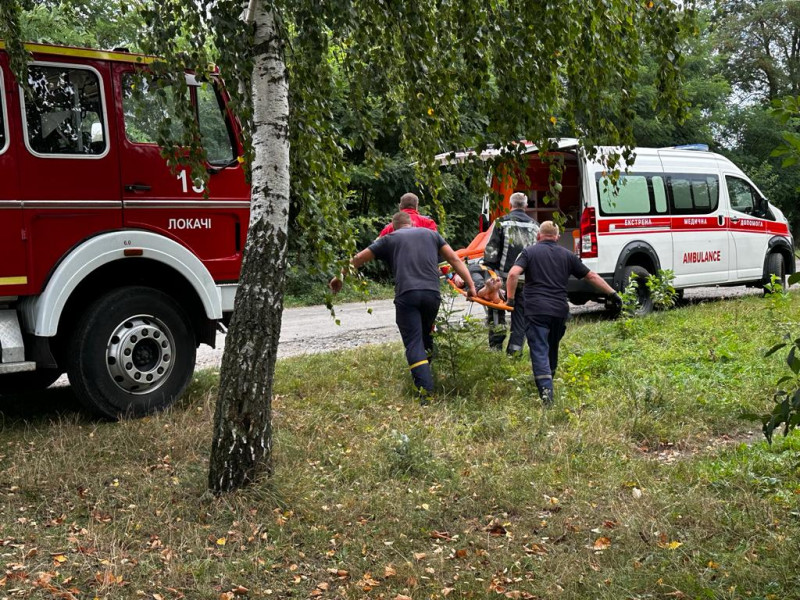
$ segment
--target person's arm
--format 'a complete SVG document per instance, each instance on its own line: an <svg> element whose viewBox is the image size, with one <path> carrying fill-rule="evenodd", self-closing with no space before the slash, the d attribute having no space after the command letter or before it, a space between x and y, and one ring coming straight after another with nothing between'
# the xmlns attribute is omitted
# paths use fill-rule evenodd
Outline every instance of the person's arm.
<svg viewBox="0 0 800 600"><path fill-rule="evenodd" d="M506 283L506 304L513 307L515 302L515 295L520 275L524 272L524 268L518 265L514 265L509 272Z"/></svg>
<svg viewBox="0 0 800 600"><path fill-rule="evenodd" d="M604 293L608 295L615 295L616 291L612 287L606 283L604 279L595 272L589 270L589 273L583 278L599 291Z"/></svg>
<svg viewBox="0 0 800 600"><path fill-rule="evenodd" d="M363 250L350 259L350 263L351 267L356 270L365 264L375 259L375 254L368 248ZM332 278L329 283L329 287L334 294L336 294L341 290L345 274L344 270L339 277Z"/></svg>
<svg viewBox="0 0 800 600"><path fill-rule="evenodd" d="M477 292L471 275L465 263L460 259L449 245L446 244L439 249L440 256L446 260L463 280L468 291L466 296L470 297L475 296Z"/></svg>

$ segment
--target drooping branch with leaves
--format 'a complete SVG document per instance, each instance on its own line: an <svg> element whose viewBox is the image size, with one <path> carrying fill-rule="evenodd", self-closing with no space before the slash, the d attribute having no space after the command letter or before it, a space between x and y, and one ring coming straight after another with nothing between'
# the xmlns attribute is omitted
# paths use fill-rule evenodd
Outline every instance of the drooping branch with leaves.
<svg viewBox="0 0 800 600"><path fill-rule="evenodd" d="M573 135L593 144L625 145L633 143L634 104L643 48L657 65L657 109L680 115L684 105L680 88L683 37L693 29L691 3L668 0L553 0L529 2L506 0L440 0L436 2L389 2L370 0L297 1L239 0L163 0L157 3L143 2L142 21L149 24L141 48L164 58L159 68L202 73L210 59L217 63L236 103L246 132L247 161L252 179L252 209L244 263L222 367L209 480L210 490L221 493L251 483L272 469L271 397L281 319L290 215L304 241L297 246L320 271L335 271L354 250L353 231L345 208L349 193L345 156L357 151L368 165L381 166L375 143L390 125L395 130L401 150L415 165L416 177L435 201L441 176L432 156L450 149L503 147L512 155L520 150L513 140L526 139L545 146L554 136ZM187 140L177 141L197 150L186 157L168 150L176 140L160 140L167 156L201 165L202 149L193 142L190 126ZM11 29L7 36L16 44L20 31ZM19 9L5 9L13 24ZM346 123L336 108L348 106ZM204 169L193 168L194 177L203 177ZM178 115L189 124L191 114Z"/></svg>

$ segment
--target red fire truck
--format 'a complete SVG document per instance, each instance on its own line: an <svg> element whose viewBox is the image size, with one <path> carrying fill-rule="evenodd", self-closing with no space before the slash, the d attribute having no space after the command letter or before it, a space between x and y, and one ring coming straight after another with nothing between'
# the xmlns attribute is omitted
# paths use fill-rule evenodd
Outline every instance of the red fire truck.
<svg viewBox="0 0 800 600"><path fill-rule="evenodd" d="M0 42L0 333L0 396L48 386L65 371L78 398L91 409L110 418L142 415L166 407L181 394L193 374L196 348L202 342L213 346L218 323L232 310L249 218L249 192L239 159L242 154L238 124L228 108L228 97L218 77L202 82L189 73L190 98L178 98L168 85L142 84L141 71L156 59L123 51L112 52L28 44L32 57L27 72L30 93L26 93L11 73L4 47ZM190 101L195 109L208 161L208 191L195 185L187 170L170 171L160 153L156 133L177 101Z"/></svg>

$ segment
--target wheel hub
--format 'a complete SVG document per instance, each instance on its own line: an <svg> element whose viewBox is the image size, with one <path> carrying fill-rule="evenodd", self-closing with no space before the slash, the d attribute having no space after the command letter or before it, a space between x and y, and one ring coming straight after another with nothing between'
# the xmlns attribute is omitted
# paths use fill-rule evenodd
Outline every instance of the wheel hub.
<svg viewBox="0 0 800 600"><path fill-rule="evenodd" d="M123 390L129 393L139 395L149 393L161 386L167 380L175 362L173 352L174 342L170 331L160 320L148 315L138 315L127 319L116 327L108 340L106 352L108 371L113 381Z"/></svg>

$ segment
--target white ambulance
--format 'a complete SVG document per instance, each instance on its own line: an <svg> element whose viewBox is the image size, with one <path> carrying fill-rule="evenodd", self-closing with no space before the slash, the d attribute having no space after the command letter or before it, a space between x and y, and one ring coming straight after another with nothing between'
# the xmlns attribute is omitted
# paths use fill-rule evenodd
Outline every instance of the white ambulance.
<svg viewBox="0 0 800 600"><path fill-rule="evenodd" d="M525 177L518 166L515 177L493 178L492 186L502 199L502 207L491 211L489 197L485 200L481 222L485 225L507 209L510 194L523 191L529 198L527 213L541 222L556 217L564 225L561 243L573 249L583 262L617 290L624 288L632 272L637 274L643 313L653 308L644 280L661 269L673 271L676 290L702 286L763 286L775 274L782 279L795 271L793 240L785 215L768 201L752 182L734 163L700 145L659 149L636 148L632 165L620 164L621 174L616 188L602 163L583 156L575 139L562 139L543 161L536 146L525 144ZM570 301L580 305L589 300L604 300L587 284L573 279L569 287ZM544 202L550 186L548 178L553 160L563 162L560 197L554 202ZM498 151L488 150L484 159L497 158ZM622 152L617 148L600 148L601 153Z"/></svg>

